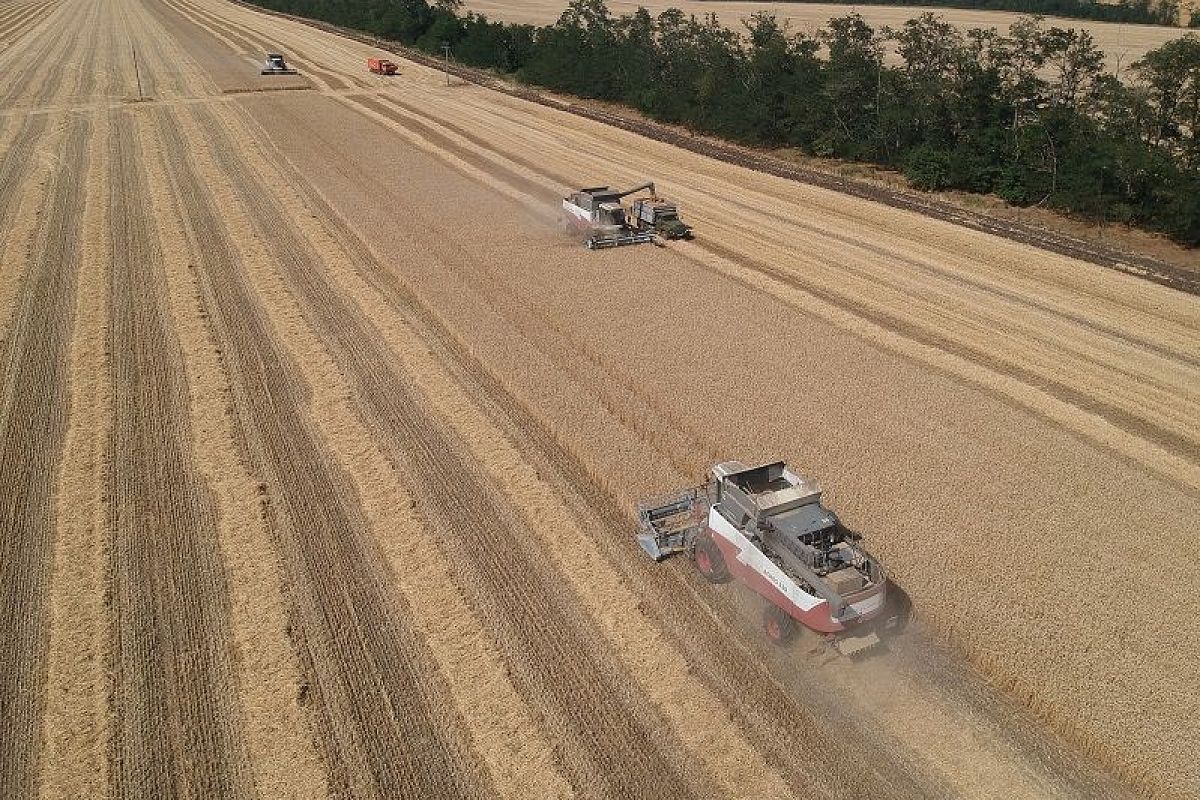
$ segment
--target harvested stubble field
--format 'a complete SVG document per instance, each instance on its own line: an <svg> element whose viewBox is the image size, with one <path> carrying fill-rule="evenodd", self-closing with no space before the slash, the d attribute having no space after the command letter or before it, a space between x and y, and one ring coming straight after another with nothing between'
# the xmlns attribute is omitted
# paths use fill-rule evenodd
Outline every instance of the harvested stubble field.
<svg viewBox="0 0 1200 800"><path fill-rule="evenodd" d="M751 797L1188 797L1200 792L1196 585L1200 585L1200 304L1194 296L974 231L722 163L536 104L455 82L407 61L393 80L365 73L369 46L218 0L54 0L0 3L0 722L0 796ZM823 479L835 506L869 541L913 600L919 619L881 655L856 665L768 647L756 630L757 604L735 588L704 585L683 561L652 565L631 542L630 502L697 478L714 459L779 457ZM555 230L556 202L565 187L647 178L679 201L700 234L696 242L589 254ZM304 77L275 83L256 75L263 51L288 53Z"/></svg>

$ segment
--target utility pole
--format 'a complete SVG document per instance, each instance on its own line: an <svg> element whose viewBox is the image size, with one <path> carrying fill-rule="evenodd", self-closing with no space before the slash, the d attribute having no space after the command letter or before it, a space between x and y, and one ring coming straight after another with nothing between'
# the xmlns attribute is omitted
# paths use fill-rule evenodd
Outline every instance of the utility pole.
<svg viewBox="0 0 1200 800"><path fill-rule="evenodd" d="M450 44L444 40L441 45L444 57L444 62L446 81L446 85L450 86L449 60L450 56Z"/></svg>
<svg viewBox="0 0 1200 800"><path fill-rule="evenodd" d="M133 65L135 69L135 75L137 83L139 101L144 99L142 87L140 81L140 71L136 53L136 49L131 43L131 49L133 61Z"/></svg>

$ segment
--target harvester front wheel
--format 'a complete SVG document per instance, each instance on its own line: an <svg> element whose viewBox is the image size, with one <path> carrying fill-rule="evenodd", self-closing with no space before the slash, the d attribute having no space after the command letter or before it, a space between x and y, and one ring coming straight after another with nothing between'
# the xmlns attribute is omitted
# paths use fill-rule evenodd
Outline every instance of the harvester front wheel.
<svg viewBox="0 0 1200 800"><path fill-rule="evenodd" d="M787 646L796 634L796 625L792 617L775 605L769 605L764 609L763 618L764 630L768 638L775 644L779 646Z"/></svg>
<svg viewBox="0 0 1200 800"><path fill-rule="evenodd" d="M718 584L728 582L731 576L724 558L717 544L713 541L711 533L705 532L698 537L696 541L693 556L697 571L710 583Z"/></svg>

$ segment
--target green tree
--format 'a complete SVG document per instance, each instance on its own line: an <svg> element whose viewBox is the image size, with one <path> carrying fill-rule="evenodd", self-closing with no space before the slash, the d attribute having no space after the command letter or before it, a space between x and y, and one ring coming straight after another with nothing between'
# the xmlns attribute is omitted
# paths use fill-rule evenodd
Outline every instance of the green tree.
<svg viewBox="0 0 1200 800"><path fill-rule="evenodd" d="M911 149L905 157L904 173L914 187L927 190L938 190L952 186L952 177L951 154L939 148L926 145L922 145Z"/></svg>
<svg viewBox="0 0 1200 800"><path fill-rule="evenodd" d="M821 32L821 38L828 48L828 58L826 66L825 96L835 127L828 134L831 153L842 156L871 159L878 157L877 140L880 107L882 96L883 52L882 40L858 13L830 19L829 28Z"/></svg>
<svg viewBox="0 0 1200 800"><path fill-rule="evenodd" d="M1090 106L1097 84L1104 72L1104 54L1096 46L1090 33L1085 31L1067 30L1053 27L1039 35L1046 65L1054 70L1055 79L1050 86L1049 97L1051 102L1074 109Z"/></svg>
<svg viewBox="0 0 1200 800"><path fill-rule="evenodd" d="M672 8L661 12L655 21L656 53L654 71L646 77L647 84L642 94L643 100L642 110L654 117L664 121L694 125L697 100L697 77L701 69L699 49L697 42L698 24L694 16L688 16L678 9Z"/></svg>
<svg viewBox="0 0 1200 800"><path fill-rule="evenodd" d="M1140 61L1133 65L1133 72L1148 90L1147 98L1150 111L1148 140L1151 144L1168 147L1181 158L1185 167L1193 169L1200 165L1199 131L1200 123L1200 37L1189 33L1150 52Z"/></svg>

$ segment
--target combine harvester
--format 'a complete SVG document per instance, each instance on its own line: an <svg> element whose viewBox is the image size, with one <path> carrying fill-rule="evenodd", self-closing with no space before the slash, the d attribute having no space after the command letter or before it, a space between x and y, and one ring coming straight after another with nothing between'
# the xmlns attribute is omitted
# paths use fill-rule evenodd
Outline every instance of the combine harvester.
<svg viewBox="0 0 1200 800"><path fill-rule="evenodd" d="M260 70L260 75L297 75L298 72L288 66L282 54L274 53L267 53L263 64Z"/></svg>
<svg viewBox="0 0 1200 800"><path fill-rule="evenodd" d="M843 528L835 514L821 504L821 488L790 471L783 461L750 468L733 461L714 465L707 483L638 506L638 543L656 562L679 551L691 556L699 573L711 583L724 583L736 577L767 600L763 621L767 637L780 646L792 640L798 623L824 636L837 651L853 658L880 644L879 631L899 627L900 616L886 613L888 579L878 561L856 544L860 537Z"/></svg>
<svg viewBox="0 0 1200 800"><path fill-rule="evenodd" d="M606 186L580 189L564 198L562 202L567 227L585 234L584 245L590 249L597 249L647 243L660 244L666 239L692 239L692 229L678 218L677 206L656 196L654 183L649 182L624 191L617 191ZM650 191L648 196L628 199L628 206L622 204L622 199L644 190Z"/></svg>

